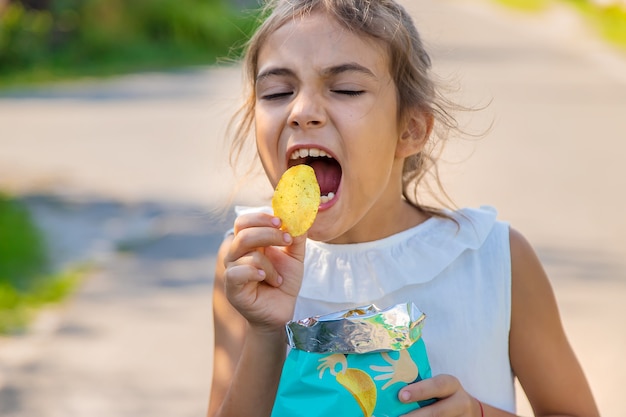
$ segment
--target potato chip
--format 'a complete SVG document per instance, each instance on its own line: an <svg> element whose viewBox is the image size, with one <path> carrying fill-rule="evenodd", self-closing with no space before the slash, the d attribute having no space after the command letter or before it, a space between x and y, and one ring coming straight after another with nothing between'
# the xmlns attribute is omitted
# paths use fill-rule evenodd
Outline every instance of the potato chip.
<svg viewBox="0 0 626 417"><path fill-rule="evenodd" d="M320 188L316 178L314 170L309 165L297 165L288 169L282 176L278 183L272 199L272 207L274 211L274 215L281 219L282 223L281 229L287 231L293 236L299 236L305 233L312 225L317 214L320 203Z"/></svg>

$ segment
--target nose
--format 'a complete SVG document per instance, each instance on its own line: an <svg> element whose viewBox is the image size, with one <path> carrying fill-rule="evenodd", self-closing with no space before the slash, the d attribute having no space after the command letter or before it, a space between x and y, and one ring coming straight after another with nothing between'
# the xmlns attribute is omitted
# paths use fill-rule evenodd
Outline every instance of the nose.
<svg viewBox="0 0 626 417"><path fill-rule="evenodd" d="M291 127L300 128L314 128L323 126L326 122L327 118L322 101L322 99L318 94L311 92L300 91L292 103L289 116L288 123Z"/></svg>

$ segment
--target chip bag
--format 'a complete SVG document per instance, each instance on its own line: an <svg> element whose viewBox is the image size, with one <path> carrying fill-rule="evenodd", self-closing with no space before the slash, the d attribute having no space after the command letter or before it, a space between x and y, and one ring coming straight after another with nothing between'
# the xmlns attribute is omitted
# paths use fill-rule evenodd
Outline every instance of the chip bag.
<svg viewBox="0 0 626 417"><path fill-rule="evenodd" d="M287 328L290 350L284 365L273 410L272 417L290 417L304 415L308 417L336 416L347 417L396 417L428 404L433 401L405 404L398 400L399 390L408 384L431 377L431 370L421 332L425 316L413 304L408 303L381 310L372 305L288 323Z"/></svg>

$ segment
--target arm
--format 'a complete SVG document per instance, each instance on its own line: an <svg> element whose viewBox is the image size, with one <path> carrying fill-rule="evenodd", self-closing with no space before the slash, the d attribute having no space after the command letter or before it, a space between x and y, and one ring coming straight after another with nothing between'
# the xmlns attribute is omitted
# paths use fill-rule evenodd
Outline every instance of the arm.
<svg viewBox="0 0 626 417"><path fill-rule="evenodd" d="M304 237L293 240L278 229L280 223L265 214L253 214L237 219L234 236L227 237L219 250L216 268L213 299L215 339L213 378L208 416L270 416L286 352L286 340L284 324L291 318L303 271L302 262L304 255Z"/></svg>
<svg viewBox="0 0 626 417"><path fill-rule="evenodd" d="M512 307L510 341L510 355L512 367L522 386L536 416L561 416L598 417L599 413L587 381L564 332L555 298L548 279L532 247L517 231L511 230L510 238L512 262Z"/></svg>
<svg viewBox="0 0 626 417"><path fill-rule="evenodd" d="M232 241L232 234L224 240L217 255L213 293L214 354L213 359L213 374L209 404L208 417L215 416L227 393L239 359L245 337L246 321L232 305L227 300L224 289L224 258Z"/></svg>
<svg viewBox="0 0 626 417"><path fill-rule="evenodd" d="M565 335L561 322L554 294L542 266L530 244L516 230L511 230L510 239L512 270L511 330L509 336L509 354L513 370L524 390L536 416L547 417L600 417L586 379ZM440 375L410 385L399 392L400 400L408 402L437 398L438 402L408 414L415 417L437 415L445 416L508 417L513 415L485 404L481 408L477 400L467 393L456 378L450 375Z"/></svg>
<svg viewBox="0 0 626 417"><path fill-rule="evenodd" d="M265 409L271 410L286 349L283 330L279 328L279 334L273 337L269 335L270 343L265 342L262 334L256 335L253 331L248 333L248 324L241 314L230 304L225 293L224 270L224 257L232 240L232 235L223 242L218 255L213 294L214 347L213 372L208 416L263 415L258 410ZM270 359L265 363L261 363L262 359ZM252 409L237 408L244 406ZM237 396L237 392L245 394Z"/></svg>

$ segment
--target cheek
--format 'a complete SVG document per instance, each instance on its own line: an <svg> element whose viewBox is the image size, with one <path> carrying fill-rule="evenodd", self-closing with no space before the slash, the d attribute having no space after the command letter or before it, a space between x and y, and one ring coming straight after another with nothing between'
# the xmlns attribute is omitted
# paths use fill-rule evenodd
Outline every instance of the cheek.
<svg viewBox="0 0 626 417"><path fill-rule="evenodd" d="M266 175L272 184L275 185L275 178L277 174L278 160L279 156L278 147L279 130L275 128L273 124L268 122L268 119L263 117L255 117L255 121L254 128L256 148L257 153ZM260 115L257 111L255 115Z"/></svg>
<svg viewBox="0 0 626 417"><path fill-rule="evenodd" d="M271 143L274 136L272 130L272 125L271 121L263 111L255 111L255 117L254 130L257 146L259 152L264 152L271 147Z"/></svg>
<svg viewBox="0 0 626 417"><path fill-rule="evenodd" d="M277 109L268 109L258 105L254 113L254 123L257 136L263 136L262 140L277 140L273 138L280 132L283 125L283 116L281 111Z"/></svg>

